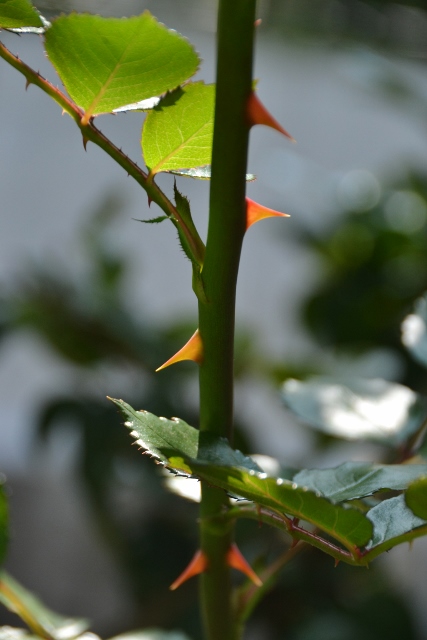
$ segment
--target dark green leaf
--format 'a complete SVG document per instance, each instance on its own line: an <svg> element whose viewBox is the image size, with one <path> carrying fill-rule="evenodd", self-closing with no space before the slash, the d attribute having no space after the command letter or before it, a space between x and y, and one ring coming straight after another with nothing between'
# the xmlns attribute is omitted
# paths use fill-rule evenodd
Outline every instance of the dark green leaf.
<svg viewBox="0 0 427 640"><path fill-rule="evenodd" d="M361 462L347 462L335 468L319 470L302 470L294 476L293 481L310 489L317 491L335 503L351 500L368 496L385 489L392 490L404 490L415 479L427 473L427 464L387 465L378 465Z"/></svg>
<svg viewBox="0 0 427 640"><path fill-rule="evenodd" d="M181 176L204 180L211 180L211 165L206 165L204 166L196 167L185 169L169 170L168 172L172 174ZM256 180L256 176L253 174L246 174L246 181L251 182Z"/></svg>
<svg viewBox="0 0 427 640"><path fill-rule="evenodd" d="M4 571L0 571L0 601L11 611L17 614L28 626L32 632L44 638L55 640L72 640L82 634L88 628L87 621L80 619L69 619L51 611L32 594L23 587Z"/></svg>
<svg viewBox="0 0 427 640"><path fill-rule="evenodd" d="M415 481L410 485L405 494L406 505L408 506L415 515L426 520L427 522L427 477L423 477Z"/></svg>
<svg viewBox="0 0 427 640"><path fill-rule="evenodd" d="M139 220L140 222L145 223L151 224L155 223L159 223L169 218L165 214L165 216L161 216L154 218L146 220Z"/></svg>
<svg viewBox="0 0 427 640"><path fill-rule="evenodd" d="M374 533L372 538L367 547L369 549L407 533L418 527L426 524L426 521L418 517L406 506L404 495L400 495L383 501L369 511L366 515L372 523L374 528Z"/></svg>
<svg viewBox="0 0 427 640"><path fill-rule="evenodd" d="M402 342L416 359L423 365L427 367L427 330L426 326L427 322L427 293L416 302L414 313L407 316L402 324Z"/></svg>
<svg viewBox="0 0 427 640"><path fill-rule="evenodd" d="M362 439L378 441L393 446L399 446L420 429L427 417L427 399L404 386L378 379L366 380L353 380L344 385L337 381L326 377L317 377L305 382L289 379L283 386L283 398L289 408L312 427L334 436L354 440Z"/></svg>
<svg viewBox="0 0 427 640"><path fill-rule="evenodd" d="M106 112L159 95L175 88L194 74L199 66L199 59L192 46L177 32L168 30L147 11L140 16L124 19L104 18L87 14L73 14L59 17L46 32L46 50L62 81L73 100L85 110L85 118Z"/></svg>
<svg viewBox="0 0 427 640"><path fill-rule="evenodd" d="M214 113L215 85L206 85L202 82L196 82L177 89L164 97L158 106L149 112L144 123L142 135L142 148L145 162L152 175L162 171L190 169L211 163Z"/></svg>
<svg viewBox="0 0 427 640"><path fill-rule="evenodd" d="M259 467L249 458L245 456L239 451L232 449L225 438L220 438L204 432L200 432L183 421L177 418L167 419L162 417L158 417L146 411L136 411L122 400L111 399L120 409L126 419L125 425L131 430L131 434L135 439L137 445L169 467L169 459L176 456L188 458L197 458L200 454L206 459L218 464L229 464L259 471Z"/></svg>
<svg viewBox="0 0 427 640"><path fill-rule="evenodd" d="M0 28L5 28L36 27L43 27L43 23L36 9L26 0L0 0Z"/></svg>
<svg viewBox="0 0 427 640"><path fill-rule="evenodd" d="M0 474L0 566L5 558L8 542L8 507L6 497L3 490L2 485L2 479Z"/></svg>
<svg viewBox="0 0 427 640"><path fill-rule="evenodd" d="M280 514L285 513L291 516L307 521L333 537L347 547L364 546L370 539L372 535L372 526L368 519L358 510L335 505L325 498L295 483L279 478L268 477L266 473L258 473L253 470L248 471L241 468L220 466L204 463L199 460L180 460L174 457L170 462L174 467L198 477L233 494L254 502L259 505Z"/></svg>

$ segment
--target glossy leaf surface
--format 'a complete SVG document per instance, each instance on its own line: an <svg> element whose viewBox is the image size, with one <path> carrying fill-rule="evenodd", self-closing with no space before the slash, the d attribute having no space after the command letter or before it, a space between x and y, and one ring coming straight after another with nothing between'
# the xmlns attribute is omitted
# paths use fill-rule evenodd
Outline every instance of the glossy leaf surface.
<svg viewBox="0 0 427 640"><path fill-rule="evenodd" d="M416 302L414 313L407 316L402 324L402 342L416 359L427 368L427 295L425 295Z"/></svg>
<svg viewBox="0 0 427 640"><path fill-rule="evenodd" d="M187 169L183 169L169 170L169 173L180 176L203 180L211 180L211 165L204 165L206 166L195 167ZM246 181L251 182L256 180L256 176L253 174L246 174Z"/></svg>
<svg viewBox="0 0 427 640"><path fill-rule="evenodd" d="M0 0L0 27L6 28L35 27L43 27L43 23L38 13L32 5L26 0Z"/></svg>
<svg viewBox="0 0 427 640"><path fill-rule="evenodd" d="M142 135L142 148L145 162L152 175L162 171L196 168L211 163L214 116L215 85L206 85L202 82L196 82L177 89L163 98L158 106L149 112L144 123Z"/></svg>
<svg viewBox="0 0 427 640"><path fill-rule="evenodd" d="M3 489L1 485L1 477L0 479L0 564L2 563L6 554L7 547L8 541L8 507L6 497L4 493Z"/></svg>
<svg viewBox="0 0 427 640"><path fill-rule="evenodd" d="M258 473L234 467L216 466L195 461L172 459L171 463L174 467L193 474L211 484L280 514L285 513L294 517L307 521L333 537L347 547L358 546L363 546L368 543L372 535L372 526L368 519L358 510L333 504L325 498L318 495L304 487L283 479L267 477L265 473Z"/></svg>
<svg viewBox="0 0 427 640"><path fill-rule="evenodd" d="M0 575L0 602L10 610L18 615L36 635L39 635L44 638L51 638L54 640L72 640L82 634L88 628L87 621L80 619L71 619L62 616L49 610L42 602L5 572L1 570Z"/></svg>
<svg viewBox="0 0 427 640"><path fill-rule="evenodd" d="M367 516L374 526L374 534L367 548L369 549L381 544L389 541L411 531L415 528L426 524L426 521L418 517L406 506L404 495L400 495L383 501L369 511Z"/></svg>
<svg viewBox="0 0 427 640"><path fill-rule="evenodd" d="M126 419L125 425L131 430L131 435L139 446L152 456L163 462L166 466L173 467L170 463L170 458L181 456L194 459L201 455L205 460L220 464L238 465L253 470L259 471L259 468L254 461L240 452L231 448L226 439L214 436L208 433L200 432L182 420L175 418L168 420L162 417L158 417L146 411L136 411L122 400L111 399L119 407Z"/></svg>
<svg viewBox="0 0 427 640"><path fill-rule="evenodd" d="M355 379L344 385L330 378L317 377L307 381L288 380L283 386L283 399L288 407L310 426L331 435L351 440L363 439L376 441L393 446L399 446L420 429L427 417L427 399L404 386L379 379L361 380Z"/></svg>
<svg viewBox="0 0 427 640"><path fill-rule="evenodd" d="M179 34L164 27L147 11L140 16L125 19L103 18L87 14L72 14L58 18L46 32L46 50L68 92L77 105L85 109L85 118L117 109L164 93L175 88L194 74L198 67L199 59L192 46Z"/></svg>
<svg viewBox="0 0 427 640"><path fill-rule="evenodd" d="M341 502L369 496L384 489L393 490L404 490L417 478L427 474L427 464L411 465L378 465L361 462L346 462L338 467L330 469L314 470L302 470L294 476L293 481L317 491L334 502Z"/></svg>
<svg viewBox="0 0 427 640"><path fill-rule="evenodd" d="M408 506L415 515L427 521L427 477L423 477L415 481L410 485L405 494L406 505Z"/></svg>

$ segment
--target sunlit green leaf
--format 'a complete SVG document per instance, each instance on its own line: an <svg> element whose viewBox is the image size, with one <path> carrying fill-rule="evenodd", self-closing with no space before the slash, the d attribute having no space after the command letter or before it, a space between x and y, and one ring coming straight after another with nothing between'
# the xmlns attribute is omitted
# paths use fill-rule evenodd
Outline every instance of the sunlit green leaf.
<svg viewBox="0 0 427 640"><path fill-rule="evenodd" d="M406 505L408 506L415 515L423 519L427 520L427 477L423 477L413 482L408 488L405 494Z"/></svg>
<svg viewBox="0 0 427 640"><path fill-rule="evenodd" d="M152 175L162 171L188 169L210 164L211 160L214 117L215 85L206 85L202 82L188 84L177 89L164 97L158 106L149 112L144 123L142 135L142 148L145 162Z"/></svg>
<svg viewBox="0 0 427 640"><path fill-rule="evenodd" d="M211 180L211 165L204 165L206 166L195 167L187 169L183 169L169 170L169 173L176 175L203 180ZM251 182L256 180L256 176L253 174L246 174L246 181Z"/></svg>
<svg viewBox="0 0 427 640"><path fill-rule="evenodd" d="M0 629L0 640L35 640L41 637L30 633L27 629L15 628L8 626L2 626Z"/></svg>
<svg viewBox="0 0 427 640"><path fill-rule="evenodd" d="M402 342L416 359L423 365L427 367L427 293L416 302L414 313L407 316L402 324Z"/></svg>
<svg viewBox="0 0 427 640"><path fill-rule="evenodd" d="M0 27L4 28L35 27L43 27L43 23L40 16L31 3L26 0L0 0Z"/></svg>
<svg viewBox="0 0 427 640"><path fill-rule="evenodd" d="M0 565L3 561L6 553L8 541L8 507L6 497L3 490L2 485L2 480L0 475Z"/></svg>
<svg viewBox="0 0 427 640"><path fill-rule="evenodd" d="M291 516L307 521L333 537L347 547L358 546L364 546L372 536L372 526L368 519L358 510L335 505L325 498L304 487L283 479L268 477L266 473L258 473L253 470L248 471L234 466L218 466L194 460L181 460L173 458L170 463L176 468L189 472L214 486L218 486L231 493L256 503L261 506L280 514L285 513Z"/></svg>
<svg viewBox="0 0 427 640"><path fill-rule="evenodd" d="M51 611L31 593L23 587L9 575L4 571L0 571L0 602L10 610L15 613L26 623L33 633L44 638L51 638L54 640L72 640L82 634L88 627L87 621L80 619L72 619L64 617Z"/></svg>
<svg viewBox="0 0 427 640"><path fill-rule="evenodd" d="M336 503L368 496L385 489L392 490L404 490L415 479L427 473L427 464L387 465L379 465L361 462L347 462L335 468L318 470L302 470L294 476L293 481L299 484L318 491L324 496Z"/></svg>
<svg viewBox="0 0 427 640"><path fill-rule="evenodd" d="M111 399L118 406L126 419L125 425L131 430L131 436L136 439L136 444L169 467L169 458L176 456L195 458L201 456L205 459L217 464L227 464L239 466L259 471L259 467L250 458L245 456L239 451L232 449L225 438L217 437L205 432L200 432L182 420L177 418L167 419L163 417L158 417L146 411L136 411L122 400Z"/></svg>
<svg viewBox="0 0 427 640"><path fill-rule="evenodd" d="M383 501L369 511L366 515L372 523L374 528L374 533L372 539L367 547L369 549L398 537L418 527L426 524L426 521L418 517L406 506L404 494Z"/></svg>
<svg viewBox="0 0 427 640"><path fill-rule="evenodd" d="M399 446L422 427L427 417L427 399L402 385L379 379L346 381L345 385L338 381L325 377L316 377L306 381L288 380L283 386L283 398L288 407L310 426L329 434L351 440L365 439L377 441L393 446Z"/></svg>
<svg viewBox="0 0 427 640"><path fill-rule="evenodd" d="M164 93L175 88L194 74L199 66L199 59L190 43L176 32L168 30L147 11L139 16L125 19L107 18L86 14L72 14L56 19L46 33L46 49L49 57L71 97L86 113L85 117L108 112Z"/></svg>

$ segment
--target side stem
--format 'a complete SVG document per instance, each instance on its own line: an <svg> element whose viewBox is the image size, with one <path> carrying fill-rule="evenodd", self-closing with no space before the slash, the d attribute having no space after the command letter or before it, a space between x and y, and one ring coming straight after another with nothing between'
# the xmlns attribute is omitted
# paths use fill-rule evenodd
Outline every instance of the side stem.
<svg viewBox="0 0 427 640"><path fill-rule="evenodd" d="M249 131L246 108L252 85L253 45L256 0L219 0L218 30L217 79L208 237L202 276L208 303L199 302L199 329L204 349L204 359L200 369L200 430L232 439L233 421L233 373L235 302L237 277L242 243L246 225L245 185ZM235 640L232 605L230 570L226 562L226 555L233 538L233 528L231 522L213 523L215 517L227 509L228 499L223 491L204 485L202 491L200 531L201 547L209 561L209 569L201 578L201 601L206 640Z"/></svg>

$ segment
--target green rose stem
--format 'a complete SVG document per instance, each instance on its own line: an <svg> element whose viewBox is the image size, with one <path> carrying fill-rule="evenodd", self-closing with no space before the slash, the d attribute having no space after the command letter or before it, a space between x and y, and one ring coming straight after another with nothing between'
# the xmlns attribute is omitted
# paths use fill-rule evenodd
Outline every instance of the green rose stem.
<svg viewBox="0 0 427 640"><path fill-rule="evenodd" d="M252 87L253 46L256 0L220 0L218 22L217 78L208 236L202 276L208 303L199 302L199 331L203 343L204 355L200 368L200 430L232 439L233 421L233 363L236 284L242 243L246 227L245 180L250 126L246 114L247 105ZM224 491L202 484L200 531L201 548L208 560L208 569L201 577L201 601L206 640L235 640L237 636L233 619L230 570L225 559L233 538L232 523L215 521L215 517L227 508L228 499Z"/></svg>

